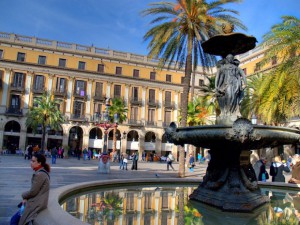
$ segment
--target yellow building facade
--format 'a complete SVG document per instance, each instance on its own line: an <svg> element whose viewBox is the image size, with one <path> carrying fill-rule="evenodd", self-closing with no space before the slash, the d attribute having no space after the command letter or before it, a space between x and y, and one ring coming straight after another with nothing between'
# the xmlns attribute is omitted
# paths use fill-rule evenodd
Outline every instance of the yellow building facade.
<svg viewBox="0 0 300 225"><path fill-rule="evenodd" d="M1 101L0 108L0 146L3 151L24 151L27 145L40 145L41 133L33 134L32 129L25 126L26 114L33 105L34 98L38 98L46 91L53 94L60 103L59 108L65 117L65 122L59 131L49 129L46 136L46 144L47 148L62 146L71 154L75 149L87 147L102 151L104 132L103 128L97 126L103 117L106 99L121 98L128 109L127 120L117 126L117 151L130 154L134 151L138 151L141 158L144 151L150 156L155 154L161 156L171 151L177 156L177 147L167 142L164 136L164 128L174 121L178 122L183 84L184 71L172 69L158 69L158 61L150 59L146 56L100 48L39 38L0 32L0 66L1 84L0 97ZM200 67L196 72L194 82L195 92L200 93L196 90L207 81ZM113 149L113 132L111 127L108 134L108 150Z"/></svg>

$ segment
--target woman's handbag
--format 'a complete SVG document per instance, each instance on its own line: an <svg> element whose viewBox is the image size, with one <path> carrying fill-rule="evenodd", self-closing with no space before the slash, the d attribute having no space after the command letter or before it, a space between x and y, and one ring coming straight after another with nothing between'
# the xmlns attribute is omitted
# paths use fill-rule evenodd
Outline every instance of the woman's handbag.
<svg viewBox="0 0 300 225"><path fill-rule="evenodd" d="M10 225L18 225L18 224L23 213L25 208L25 203L24 205L22 201L21 203L18 204L18 206L20 209L12 216L10 221Z"/></svg>

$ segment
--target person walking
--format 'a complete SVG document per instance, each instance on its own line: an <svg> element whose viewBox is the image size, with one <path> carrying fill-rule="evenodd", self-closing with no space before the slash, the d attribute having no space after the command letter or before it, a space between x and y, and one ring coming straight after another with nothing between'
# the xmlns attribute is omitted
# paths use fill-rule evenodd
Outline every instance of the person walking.
<svg viewBox="0 0 300 225"><path fill-rule="evenodd" d="M280 156L276 156L270 167L270 174L272 177L272 182L285 182L285 176L283 175L283 171L288 172L290 172L290 170L286 164L283 164Z"/></svg>
<svg viewBox="0 0 300 225"><path fill-rule="evenodd" d="M119 163L119 167L120 169L124 168L124 161L123 163L124 158L124 154L122 154L124 153L120 154Z"/></svg>
<svg viewBox="0 0 300 225"><path fill-rule="evenodd" d="M194 156L192 155L194 154L189 154L189 162L188 167L190 172L194 172L195 160Z"/></svg>
<svg viewBox="0 0 300 225"><path fill-rule="evenodd" d="M33 224L33 221L39 213L43 210L47 208L49 195L50 183L50 166L46 162L46 157L39 153L35 153L31 160L31 167L34 171L31 181L31 188L27 191L22 193L22 197L23 199L22 203L25 207L24 211L20 218L18 225L22 225Z"/></svg>
<svg viewBox="0 0 300 225"><path fill-rule="evenodd" d="M127 167L128 162L127 155L128 154L125 154L123 159L123 163L122 167L123 171L125 167L126 170L128 170Z"/></svg>
<svg viewBox="0 0 300 225"><path fill-rule="evenodd" d="M132 165L131 170L137 170L138 158L138 154L139 153L135 152L132 154Z"/></svg>
<svg viewBox="0 0 300 225"><path fill-rule="evenodd" d="M257 161L254 165L254 169L256 176L257 180L260 181L265 181L269 179L269 175L267 171L266 170L266 160L263 156L261 159Z"/></svg>
<svg viewBox="0 0 300 225"><path fill-rule="evenodd" d="M202 157L201 153L198 153L197 156L197 160L200 165Z"/></svg>
<svg viewBox="0 0 300 225"><path fill-rule="evenodd" d="M83 151L83 159L86 160L87 160L88 151L86 147L85 147Z"/></svg>
<svg viewBox="0 0 300 225"><path fill-rule="evenodd" d="M173 154L172 156L172 152L171 151L167 157L167 169L168 171L170 166L174 172L175 171L174 167L172 165L173 161L175 160Z"/></svg>
<svg viewBox="0 0 300 225"><path fill-rule="evenodd" d="M58 152L55 146L54 146L51 151L52 163L52 164L56 164L56 160Z"/></svg>

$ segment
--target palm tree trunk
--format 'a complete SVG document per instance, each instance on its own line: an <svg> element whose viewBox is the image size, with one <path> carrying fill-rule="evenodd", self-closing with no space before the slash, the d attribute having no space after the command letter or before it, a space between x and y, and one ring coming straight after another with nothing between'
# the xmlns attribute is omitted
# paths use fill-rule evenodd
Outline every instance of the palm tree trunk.
<svg viewBox="0 0 300 225"><path fill-rule="evenodd" d="M188 40L188 51L186 60L185 73L184 82L183 93L181 101L182 115L181 126L185 127L187 123L187 112L189 96L190 83L191 79L192 65L192 51L193 41L191 37L191 35L189 35ZM184 147L180 146L179 149L179 167L178 176L181 177L185 177L185 152Z"/></svg>
<svg viewBox="0 0 300 225"><path fill-rule="evenodd" d="M117 145L117 140L116 136L117 130L117 124L114 124L113 137L113 152L115 152L117 148L116 143Z"/></svg>
<svg viewBox="0 0 300 225"><path fill-rule="evenodd" d="M43 154L44 152L45 139L46 133L46 128L45 124L42 124L42 133L41 148L40 150Z"/></svg>

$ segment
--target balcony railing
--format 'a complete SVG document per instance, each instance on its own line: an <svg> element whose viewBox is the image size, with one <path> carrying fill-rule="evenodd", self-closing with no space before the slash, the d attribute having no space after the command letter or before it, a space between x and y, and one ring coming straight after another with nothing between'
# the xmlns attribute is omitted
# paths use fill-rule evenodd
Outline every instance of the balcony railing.
<svg viewBox="0 0 300 225"><path fill-rule="evenodd" d="M67 96L67 92L66 91L54 90L53 94L56 96L59 96L65 98Z"/></svg>
<svg viewBox="0 0 300 225"><path fill-rule="evenodd" d="M25 87L23 86L18 86L14 84L11 84L10 90L13 91L18 92L22 92L22 94L25 90Z"/></svg>
<svg viewBox="0 0 300 225"><path fill-rule="evenodd" d="M154 100L148 100L148 106L151 107L156 107L156 109L159 105L158 101Z"/></svg>
<svg viewBox="0 0 300 225"><path fill-rule="evenodd" d="M174 109L175 107L175 102L173 101L164 101L164 107L170 109Z"/></svg>
<svg viewBox="0 0 300 225"><path fill-rule="evenodd" d="M74 97L77 98L86 99L86 91L82 90L83 91L75 91L73 94Z"/></svg>
<svg viewBox="0 0 300 225"><path fill-rule="evenodd" d="M46 90L43 86L43 88L33 88L32 92L35 94L42 94L46 92Z"/></svg>
<svg viewBox="0 0 300 225"><path fill-rule="evenodd" d="M93 99L94 97L94 100L100 101L104 101L103 102L106 100L106 97L102 95L94 95Z"/></svg>
<svg viewBox="0 0 300 225"><path fill-rule="evenodd" d="M6 110L5 114L7 115L14 116L23 116L22 109L17 108L13 107L10 107L6 108Z"/></svg>
<svg viewBox="0 0 300 225"><path fill-rule="evenodd" d="M88 120L89 119L84 116L86 115L75 114L71 114L70 120L77 121L87 122Z"/></svg>
<svg viewBox="0 0 300 225"><path fill-rule="evenodd" d="M157 126L157 122L153 121L146 121L146 125L149 126L157 127L155 126Z"/></svg>
<svg viewBox="0 0 300 225"><path fill-rule="evenodd" d="M134 105L142 106L142 100L139 98L131 98L130 102L133 106Z"/></svg>
<svg viewBox="0 0 300 225"><path fill-rule="evenodd" d="M130 119L129 121L128 119L128 124L131 126L143 126L145 125L141 122L143 121L138 120L134 120Z"/></svg>

